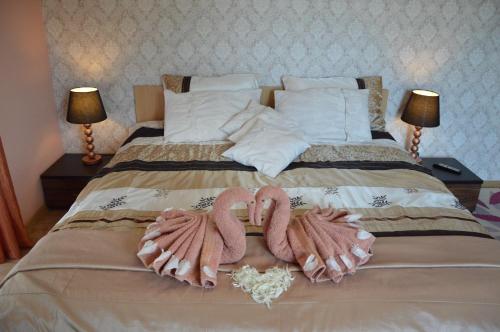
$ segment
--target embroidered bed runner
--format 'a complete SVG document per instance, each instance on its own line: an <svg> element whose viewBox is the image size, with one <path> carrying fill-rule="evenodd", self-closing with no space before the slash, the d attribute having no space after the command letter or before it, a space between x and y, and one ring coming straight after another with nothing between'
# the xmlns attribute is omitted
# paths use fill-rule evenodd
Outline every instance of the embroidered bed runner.
<svg viewBox="0 0 500 332"><path fill-rule="evenodd" d="M144 228L156 218L163 209L171 207L192 210L209 210L218 194L228 187L243 186L255 192L266 184L281 186L289 195L294 214L299 214L315 206L344 208L363 215L360 223L377 237L398 236L463 235L483 237L491 237L439 180L429 175L427 169L415 164L411 157L393 141L383 139L362 145L314 146L305 152L274 180L265 176L251 168L225 159L220 154L232 145L226 142L207 144L165 144L162 137L140 135L131 140L121 148L110 162L85 188L69 211L55 227L53 231L71 228L101 228L117 230L131 228ZM261 228L247 224L247 236L261 236ZM235 206L233 211L246 221L245 209L241 206Z"/></svg>

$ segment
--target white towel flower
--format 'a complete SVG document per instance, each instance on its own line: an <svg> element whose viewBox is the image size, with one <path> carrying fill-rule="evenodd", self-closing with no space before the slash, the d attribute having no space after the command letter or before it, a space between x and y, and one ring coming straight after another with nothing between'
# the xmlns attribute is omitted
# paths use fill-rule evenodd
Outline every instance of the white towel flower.
<svg viewBox="0 0 500 332"><path fill-rule="evenodd" d="M258 303L264 303L269 309L273 299L277 298L289 288L294 278L287 267L284 269L276 267L267 269L263 274L260 273L253 267L246 265L232 272L231 276L234 281L233 286L238 288L242 288L243 291L250 294L253 300Z"/></svg>

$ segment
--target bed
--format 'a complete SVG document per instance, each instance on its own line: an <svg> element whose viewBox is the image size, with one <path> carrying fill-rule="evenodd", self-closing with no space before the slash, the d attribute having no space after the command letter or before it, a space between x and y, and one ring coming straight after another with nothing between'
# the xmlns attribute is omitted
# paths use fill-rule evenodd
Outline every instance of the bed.
<svg viewBox="0 0 500 332"><path fill-rule="evenodd" d="M161 128L140 127L132 133L111 161L83 190L69 211L54 227L14 268L2 282L0 292L0 329L5 330L205 330L449 330L473 329L489 331L500 329L500 246L446 188L424 168L418 165L385 133L373 132L373 143L360 145L314 146L301 155L278 178L272 179L220 155L231 143L189 144L163 144ZM242 186L254 191L267 184L279 185L287 191L296 214L317 204L347 208L362 215L361 224L377 237L374 247L375 256L355 274L346 278L339 284L309 282L296 266L289 265L295 276L292 287L272 304L271 308L256 303L239 289L233 287L228 272L239 266L249 264L262 271L268 267L287 265L272 256L265 247L260 227L249 225L244 208L236 206L233 212L246 222L247 252L242 261L232 265L222 265L218 274L218 286L210 290L189 286L167 277L161 278L145 268L136 257L138 243L146 228L165 207L203 210L209 208L217 195L227 187ZM135 89L137 122L162 119L161 87L141 86ZM262 99L265 104L272 104L272 88L265 88Z"/></svg>

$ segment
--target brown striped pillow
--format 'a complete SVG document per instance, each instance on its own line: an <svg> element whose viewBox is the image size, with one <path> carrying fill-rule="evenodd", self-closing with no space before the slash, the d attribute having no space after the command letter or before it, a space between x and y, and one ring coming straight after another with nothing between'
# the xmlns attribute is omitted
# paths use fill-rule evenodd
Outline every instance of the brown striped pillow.
<svg viewBox="0 0 500 332"><path fill-rule="evenodd" d="M209 77L193 76L185 76L169 75L167 74L162 76L162 83L165 89L171 90L176 93L183 93L193 91L233 91L242 90L255 89L259 88L256 76L253 74L230 74L226 75Z"/></svg>
<svg viewBox="0 0 500 332"><path fill-rule="evenodd" d="M383 91L382 76L368 76L366 77L361 77L356 79L359 89L370 89L368 104L370 117L371 129L377 131L385 131L385 109L382 108L382 89Z"/></svg>
<svg viewBox="0 0 500 332"><path fill-rule="evenodd" d="M189 92L190 86L191 76L186 76L174 75L164 74L166 75L162 75L161 79L163 87L176 93L182 93Z"/></svg>

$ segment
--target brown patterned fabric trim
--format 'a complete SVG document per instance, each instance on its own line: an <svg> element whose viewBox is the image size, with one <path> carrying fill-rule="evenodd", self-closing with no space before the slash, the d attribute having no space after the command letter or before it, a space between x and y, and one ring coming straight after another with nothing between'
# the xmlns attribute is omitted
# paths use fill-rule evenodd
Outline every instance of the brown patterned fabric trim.
<svg viewBox="0 0 500 332"><path fill-rule="evenodd" d="M190 80L190 76L189 79L187 83L185 83L186 77L187 76L174 75L164 74L166 75L162 75L161 79L164 89L167 89L176 93L180 93L189 91ZM187 91L183 91L186 89L184 84L188 84L187 85Z"/></svg>
<svg viewBox="0 0 500 332"><path fill-rule="evenodd" d="M293 161L311 162L320 161L392 161L403 161L408 163L415 164L415 162L407 151L394 147L371 145L354 145L313 145Z"/></svg>
<svg viewBox="0 0 500 332"><path fill-rule="evenodd" d="M114 157L107 166L108 169L119 163L136 160L143 162L164 161L230 161L221 154L231 147L234 143L222 143L218 144L183 144L145 145L133 145L129 146ZM313 145L298 157L293 162L360 161L402 161L415 165L415 161L407 151L394 147L371 145Z"/></svg>
<svg viewBox="0 0 500 332"><path fill-rule="evenodd" d="M424 219L432 219L437 220L441 218L446 218L458 220L467 221L475 223L479 223L478 222L474 217L466 218L468 217L462 217L452 216L442 215L430 217L426 216L416 216L418 217L404 215L406 216L390 217L370 217L369 220L390 221L397 221L403 219L419 220ZM368 218L362 218L359 220L364 221L368 220Z"/></svg>
<svg viewBox="0 0 500 332"><path fill-rule="evenodd" d="M370 89L369 98L369 109L371 126L371 130L385 131L385 110L382 109L382 88L383 90L382 77L380 76L370 76L366 77L362 77L357 79L358 85L360 89ZM364 83L359 83L362 81Z"/></svg>
<svg viewBox="0 0 500 332"><path fill-rule="evenodd" d="M185 162L169 161L157 161L147 162L137 160L133 161L120 163L111 168L106 167L100 170L94 178L102 177L110 173L118 172L137 171L151 172L180 171L239 171L256 172L255 168L251 166L246 166L233 161L189 161ZM348 169L371 170L386 170L401 169L419 171L430 175L430 171L426 168L408 163L396 161L391 162L389 161L378 162L374 161L339 161L335 162L323 161L317 162L293 162L283 170L287 171L304 168L313 169Z"/></svg>

